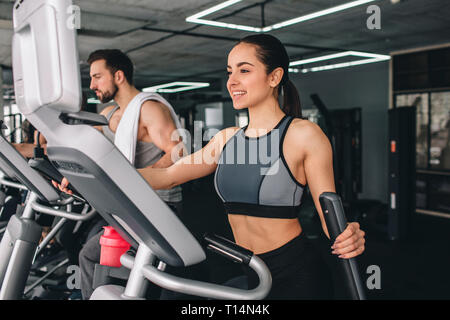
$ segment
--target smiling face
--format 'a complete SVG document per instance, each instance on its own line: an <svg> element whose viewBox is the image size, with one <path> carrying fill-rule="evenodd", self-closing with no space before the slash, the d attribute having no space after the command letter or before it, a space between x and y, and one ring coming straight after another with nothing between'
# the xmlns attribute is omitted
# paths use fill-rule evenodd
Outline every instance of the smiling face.
<svg viewBox="0 0 450 320"><path fill-rule="evenodd" d="M101 59L93 62L90 67L90 76L91 78L90 89L94 91L101 102L104 103L108 102L114 98L118 90L118 88L114 80L114 76L111 71L107 68L105 59Z"/></svg>
<svg viewBox="0 0 450 320"><path fill-rule="evenodd" d="M274 97L274 90L281 80L280 75L280 69L282 77L282 69L278 68L269 74L267 74L266 66L258 59L257 55L256 46L245 43L240 43L231 50L228 56L228 64L227 69L228 75L227 88L232 99L234 108L241 109L252 107L260 104Z"/></svg>

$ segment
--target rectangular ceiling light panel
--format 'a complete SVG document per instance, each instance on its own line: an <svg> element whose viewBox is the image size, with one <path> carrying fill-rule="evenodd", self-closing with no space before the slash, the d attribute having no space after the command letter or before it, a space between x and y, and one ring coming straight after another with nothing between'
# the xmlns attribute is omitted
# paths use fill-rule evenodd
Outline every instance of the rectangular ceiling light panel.
<svg viewBox="0 0 450 320"><path fill-rule="evenodd" d="M364 64L377 62L389 60L391 56L385 55L355 51L346 51L344 52L306 59L299 60L291 62L289 71L298 73L299 72L305 73L310 72L314 72L334 69L347 67ZM346 57L348 56L362 57L366 59L357 60L327 65L317 66L309 68L297 69L291 67L298 66L302 66L308 64L329 60Z"/></svg>
<svg viewBox="0 0 450 320"><path fill-rule="evenodd" d="M176 81L178 82L173 82L159 85L145 88L141 91L148 92L174 93L177 92L192 90L207 87L211 86L210 85L209 83L197 82L184 82Z"/></svg>
<svg viewBox="0 0 450 320"><path fill-rule="evenodd" d="M211 20L203 19L206 16L212 13L216 12L240 2L244 0L229 0L224 2L186 18L187 23L188 22L224 28L235 29L252 32L266 32L278 29L310 20L323 16L372 2L377 0L363 0L351 1L344 4L305 15L277 23L263 28L250 26L233 24Z"/></svg>

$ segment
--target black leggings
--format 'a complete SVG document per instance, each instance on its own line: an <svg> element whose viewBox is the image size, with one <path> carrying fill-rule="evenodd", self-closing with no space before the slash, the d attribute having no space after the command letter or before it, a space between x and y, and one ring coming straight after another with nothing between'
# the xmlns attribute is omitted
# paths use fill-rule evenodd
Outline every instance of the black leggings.
<svg viewBox="0 0 450 320"><path fill-rule="evenodd" d="M312 242L307 239L303 233L281 247L269 252L258 255L266 264L271 272L272 278L272 286L271 290L266 298L268 300L314 300L318 299L323 300L332 299L333 295L333 285L331 273L324 259L322 259L317 249ZM246 267L249 288L253 288L257 286L259 281L255 272Z"/></svg>

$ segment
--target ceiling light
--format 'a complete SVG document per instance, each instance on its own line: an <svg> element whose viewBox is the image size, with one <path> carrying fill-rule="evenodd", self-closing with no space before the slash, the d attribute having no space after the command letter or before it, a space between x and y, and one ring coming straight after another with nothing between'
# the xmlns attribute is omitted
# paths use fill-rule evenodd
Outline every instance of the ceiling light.
<svg viewBox="0 0 450 320"><path fill-rule="evenodd" d="M93 98L89 98L87 101L88 104L100 104L101 102L97 99Z"/></svg>
<svg viewBox="0 0 450 320"><path fill-rule="evenodd" d="M194 15L187 17L186 20L188 22L213 26L240 30L254 32L266 32L302 22L320 17L326 15L341 11L378 0L361 0L353 1L327 9L318 11L313 13L298 17L268 26L263 28L241 25L232 24L210 20L204 19L200 19L205 16L218 11L242 1L243 0L229 0L220 4L200 12Z"/></svg>
<svg viewBox="0 0 450 320"><path fill-rule="evenodd" d="M374 58L376 59L367 59L348 62L340 63L339 64L327 65L303 69L301 71L302 73L313 72L329 70L333 69L342 68L359 65L377 62L384 61L387 59L378 59Z"/></svg>
<svg viewBox="0 0 450 320"><path fill-rule="evenodd" d="M200 18L223 9L230 6L242 1L243 0L230 0L225 2L224 2L191 16L186 18L187 23L188 22L202 24L213 26L233 29L237 29L246 31L261 32L262 29L253 27L240 25L232 24L221 22L211 20L201 19Z"/></svg>
<svg viewBox="0 0 450 320"><path fill-rule="evenodd" d="M312 58L294 61L290 63L290 67L295 66L309 64L321 61L330 60L350 56L364 57L365 59L358 60L333 64L301 69L302 73L322 71L353 66L383 61L389 60L391 56L385 55L355 51L348 51Z"/></svg>
<svg viewBox="0 0 450 320"><path fill-rule="evenodd" d="M342 52L313 58L299 60L291 62L289 66L305 65L306 64L317 62L321 61L334 59L343 57L348 56L356 56L368 58L372 58L377 59L386 60L390 59L390 56L386 55L376 54L364 52L354 51L344 51L346 52Z"/></svg>
<svg viewBox="0 0 450 320"><path fill-rule="evenodd" d="M210 85L209 83L197 82L170 82L172 83L168 83L155 86L149 87L142 89L143 92L155 92L168 93L172 93L191 90L207 87L211 86ZM168 89L171 87L176 87L178 88Z"/></svg>

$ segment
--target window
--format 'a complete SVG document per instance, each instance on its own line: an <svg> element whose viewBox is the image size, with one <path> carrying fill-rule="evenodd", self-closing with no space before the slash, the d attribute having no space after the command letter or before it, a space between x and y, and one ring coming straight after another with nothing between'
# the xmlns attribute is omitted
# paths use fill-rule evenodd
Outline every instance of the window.
<svg viewBox="0 0 450 320"><path fill-rule="evenodd" d="M431 93L431 100L430 142L430 168L437 169L450 170L450 92L440 92L436 93Z"/></svg>
<svg viewBox="0 0 450 320"><path fill-rule="evenodd" d="M422 94L404 94L396 96L396 107L408 107L412 106L416 103L416 168L428 168L428 136L429 114L429 93L424 93Z"/></svg>

